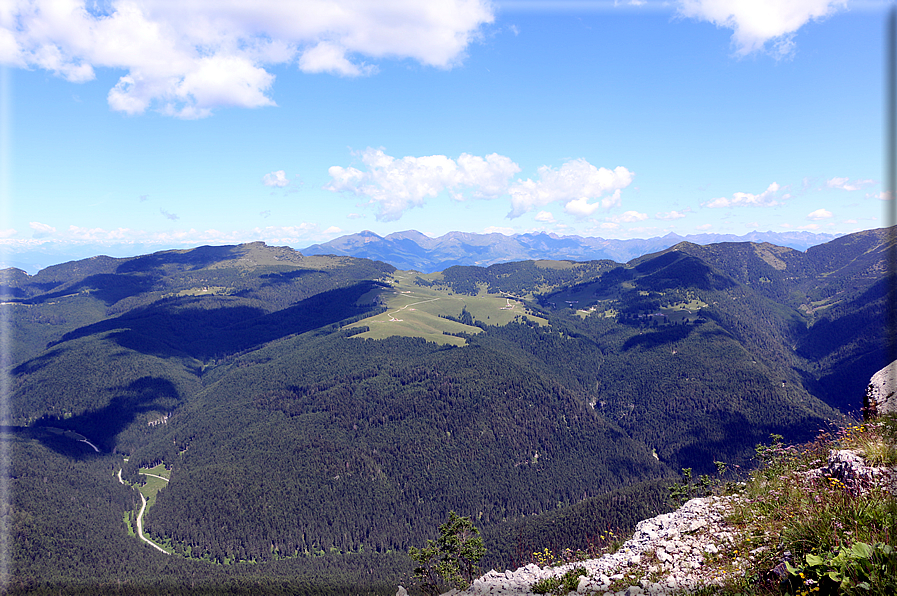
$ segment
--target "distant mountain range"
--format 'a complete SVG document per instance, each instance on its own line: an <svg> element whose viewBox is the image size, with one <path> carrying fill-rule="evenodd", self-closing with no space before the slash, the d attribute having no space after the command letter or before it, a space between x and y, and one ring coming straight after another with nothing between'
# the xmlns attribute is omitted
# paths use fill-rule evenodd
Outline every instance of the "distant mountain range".
<svg viewBox="0 0 897 596"><path fill-rule="evenodd" d="M320 255L329 254L372 259L386 262L400 269L431 273L458 265L488 266L493 264L524 260L557 259L582 261L607 259L625 263L643 255L664 250L683 241L701 245L725 242L742 242L769 243L802 251L835 239L838 235L804 232L754 232L740 236L729 234L702 234L682 236L670 233L662 237L623 240L573 235L567 236L545 233L531 233L508 236L499 233L481 234L462 232L451 232L433 239L413 229L382 236L369 231L343 236L328 242L299 249L305 255Z"/></svg>
<svg viewBox="0 0 897 596"><path fill-rule="evenodd" d="M331 254L375 259L389 263L401 269L410 269L426 273L438 271L453 265L488 265L529 259L612 260L623 262L668 248L684 240L701 245L722 242L766 242L803 251L810 247L834 240L838 235L804 232L755 232L741 236L722 234L704 234L681 236L672 233L662 237L622 240L538 233L507 236L499 233L485 234L450 232L438 238L432 238L413 230L389 234L385 238L369 231L343 236L328 242L299 249L305 255ZM33 275L42 269L61 263L80 260L97 255L106 255L119 258L148 254L160 250L159 245L139 244L118 244L114 245L82 244L71 245L55 242L48 242L25 250L9 250L0 256L0 268L15 267Z"/></svg>

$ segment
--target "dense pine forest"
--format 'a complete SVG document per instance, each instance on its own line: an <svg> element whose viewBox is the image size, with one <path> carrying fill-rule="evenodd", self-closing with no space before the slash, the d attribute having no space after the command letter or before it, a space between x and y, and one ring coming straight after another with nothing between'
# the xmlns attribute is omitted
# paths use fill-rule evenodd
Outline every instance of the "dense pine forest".
<svg viewBox="0 0 897 596"><path fill-rule="evenodd" d="M33 276L11 269L2 272L2 306L12 324L10 425L0 435L13 461L6 472L12 497L2 513L10 528L12 593L210 593L391 594L412 572L407 548L424 543L452 510L472 518L487 538L486 566L517 566L536 549L585 548L603 530L626 531L641 519L668 509L665 485L687 467L702 475L724 460L733 469L749 469L754 447L775 432L790 441L806 440L831 421L859 411L868 378L888 361L885 314L895 298L887 257L895 230L871 230L800 251L764 243L680 244L624 264L610 261L529 261L481 267L456 266L439 273L400 271L385 263L341 256L310 256L260 243L164 252L128 259L98 257L48 268ZM150 498L141 522L147 536L168 552L161 553L136 536L142 493Z"/></svg>

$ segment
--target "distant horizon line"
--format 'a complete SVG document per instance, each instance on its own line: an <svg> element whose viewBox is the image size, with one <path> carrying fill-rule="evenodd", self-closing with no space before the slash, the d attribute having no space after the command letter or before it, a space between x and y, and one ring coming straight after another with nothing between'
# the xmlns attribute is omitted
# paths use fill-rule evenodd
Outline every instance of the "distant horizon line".
<svg viewBox="0 0 897 596"><path fill-rule="evenodd" d="M558 233L546 230L538 230L509 234L498 230L489 232L470 232L454 230L435 236L411 228L392 232L384 235L368 229L341 234L330 239L316 241L298 238L244 237L206 241L199 239L179 241L172 238L156 241L147 240L110 242L106 240L35 239L15 242L0 240L0 269L16 268L33 275L45 268L60 264L98 256L108 256L112 258L127 258L169 250L184 250L206 246L233 246L261 241L269 246L286 246L298 251L320 246L355 236L373 236L387 240L390 236L413 233L435 241L455 233L483 237L496 234L509 238L544 235L555 238L572 238L591 239L625 244L670 238L713 240L718 238L721 242L730 239L741 240L754 235L768 235L784 237L818 238L823 243L844 236L865 231L885 228L890 226L878 226L849 232L826 232L803 230L764 231L757 229L743 233L706 231L683 234L671 230L663 235L623 238Z"/></svg>

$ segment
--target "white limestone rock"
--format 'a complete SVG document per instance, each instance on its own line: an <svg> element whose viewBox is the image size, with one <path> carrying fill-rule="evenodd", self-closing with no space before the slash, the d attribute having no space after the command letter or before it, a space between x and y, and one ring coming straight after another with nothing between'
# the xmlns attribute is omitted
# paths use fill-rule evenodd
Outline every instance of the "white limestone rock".
<svg viewBox="0 0 897 596"><path fill-rule="evenodd" d="M897 362L896 360L873 375L867 388L864 406L868 416L874 417L885 414L897 414L897 398L895 394L897 390Z"/></svg>

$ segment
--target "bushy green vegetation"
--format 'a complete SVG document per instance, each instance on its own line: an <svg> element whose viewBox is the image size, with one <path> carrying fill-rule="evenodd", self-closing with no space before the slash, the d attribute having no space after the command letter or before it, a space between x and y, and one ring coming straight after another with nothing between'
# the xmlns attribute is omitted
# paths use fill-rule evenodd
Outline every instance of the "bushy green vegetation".
<svg viewBox="0 0 897 596"><path fill-rule="evenodd" d="M465 590L479 573L479 562L486 551L479 531L469 518L458 516L454 511L450 511L448 521L439 527L439 535L436 540L428 539L426 545L420 548L414 547L409 548L409 557L417 564L414 573L425 595L435 596L441 593L440 586L445 585Z"/></svg>
<svg viewBox="0 0 897 596"><path fill-rule="evenodd" d="M535 582L531 587L532 592L538 594L564 595L577 590L579 578L583 576L587 576L587 570L581 568L573 568L561 575L549 577Z"/></svg>

